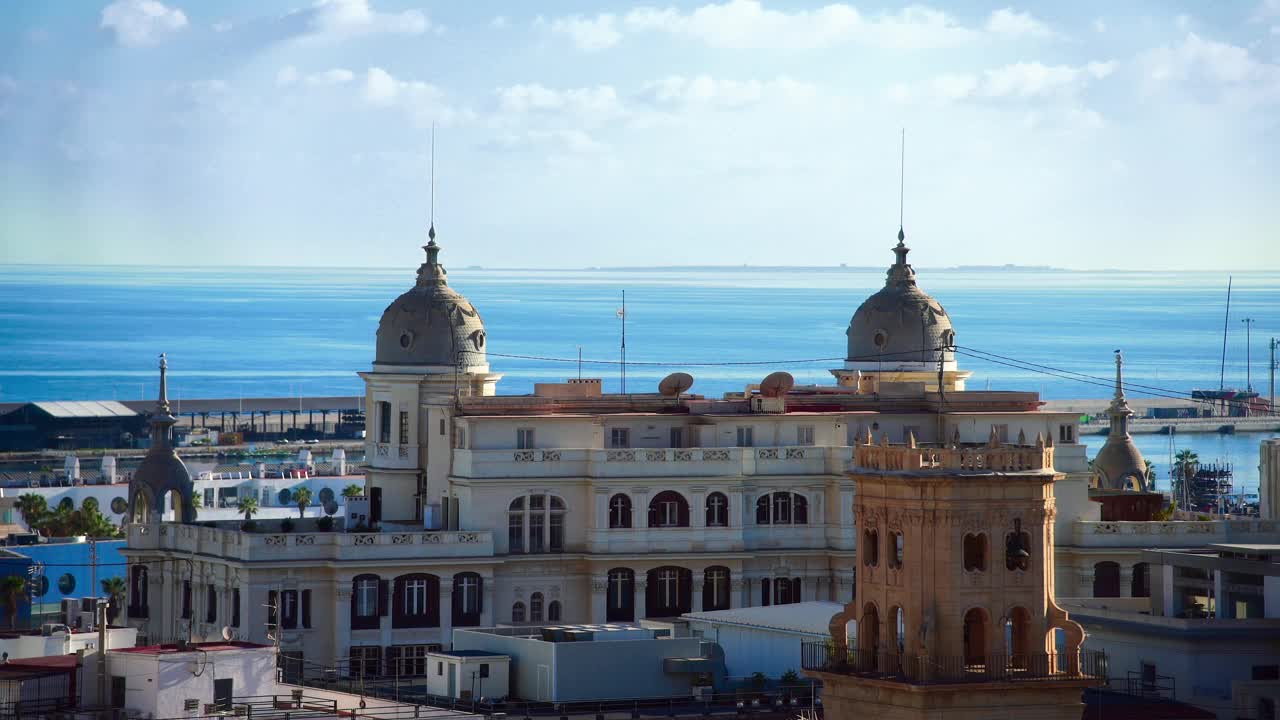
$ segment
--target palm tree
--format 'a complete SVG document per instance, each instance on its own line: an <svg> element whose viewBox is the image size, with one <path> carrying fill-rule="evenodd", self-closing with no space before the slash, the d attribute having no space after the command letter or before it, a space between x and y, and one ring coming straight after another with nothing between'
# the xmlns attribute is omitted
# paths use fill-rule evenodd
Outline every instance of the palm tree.
<svg viewBox="0 0 1280 720"><path fill-rule="evenodd" d="M1198 455L1190 449L1183 449L1176 452L1173 468L1173 476L1177 483L1173 497L1181 499L1184 504L1190 504L1190 486L1196 474L1198 466Z"/></svg>
<svg viewBox="0 0 1280 720"><path fill-rule="evenodd" d="M1144 460L1144 467L1145 465L1144 475L1146 482L1149 487L1154 487L1156 479L1156 470L1153 462L1149 460Z"/></svg>
<svg viewBox="0 0 1280 720"><path fill-rule="evenodd" d="M17 503L17 507L25 524L33 531L38 531L38 527L42 522L48 511L47 499L42 495L34 493L25 493L20 496Z"/></svg>
<svg viewBox="0 0 1280 720"><path fill-rule="evenodd" d="M17 575L11 575L0 578L0 601L6 609L10 628L16 629L17 614L21 603L26 600L27 580Z"/></svg>
<svg viewBox="0 0 1280 720"><path fill-rule="evenodd" d="M304 515L305 508L311 503L312 497L312 491L306 487L302 487L294 492L293 499L299 510L301 519Z"/></svg>
<svg viewBox="0 0 1280 720"><path fill-rule="evenodd" d="M242 513L245 517L246 522L251 521L253 515L259 511L259 504L256 496L252 495L248 495L239 499L237 506L238 512Z"/></svg>
<svg viewBox="0 0 1280 720"><path fill-rule="evenodd" d="M107 612L109 623L114 622L118 615L126 593L126 583L124 577L116 576L103 579L100 582L103 593L108 597L109 601Z"/></svg>
<svg viewBox="0 0 1280 720"><path fill-rule="evenodd" d="M359 484L352 484L347 486L343 489L341 494L346 498L360 497L364 495L364 490Z"/></svg>

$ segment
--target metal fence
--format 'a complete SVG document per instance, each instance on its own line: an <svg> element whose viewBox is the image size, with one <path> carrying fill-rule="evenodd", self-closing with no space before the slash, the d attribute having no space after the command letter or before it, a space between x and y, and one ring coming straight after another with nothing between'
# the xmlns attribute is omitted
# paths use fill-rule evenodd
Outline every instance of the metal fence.
<svg viewBox="0 0 1280 720"><path fill-rule="evenodd" d="M919 685L970 683L1004 681L1042 681L1096 679L1101 683L1107 682L1106 656L1101 651L1080 651L1076 653L1000 654L977 657L943 656L921 656L852 649L842 651L831 643L813 642L802 644L802 665L804 669Z"/></svg>

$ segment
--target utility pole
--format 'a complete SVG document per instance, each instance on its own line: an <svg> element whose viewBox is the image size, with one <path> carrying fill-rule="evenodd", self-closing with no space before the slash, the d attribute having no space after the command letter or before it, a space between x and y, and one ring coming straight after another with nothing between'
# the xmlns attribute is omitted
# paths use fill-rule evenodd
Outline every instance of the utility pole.
<svg viewBox="0 0 1280 720"><path fill-rule="evenodd" d="M108 616L107 607L108 599L98 598L95 603L95 619L98 625L98 652L97 665L98 699L99 707L106 708L108 704L107 689L107 646L108 642L107 621Z"/></svg>
<svg viewBox="0 0 1280 720"><path fill-rule="evenodd" d="M1246 326L1246 363L1247 380L1246 385L1248 390L1252 392L1251 377L1251 328L1255 321L1253 318L1246 317L1241 320Z"/></svg>

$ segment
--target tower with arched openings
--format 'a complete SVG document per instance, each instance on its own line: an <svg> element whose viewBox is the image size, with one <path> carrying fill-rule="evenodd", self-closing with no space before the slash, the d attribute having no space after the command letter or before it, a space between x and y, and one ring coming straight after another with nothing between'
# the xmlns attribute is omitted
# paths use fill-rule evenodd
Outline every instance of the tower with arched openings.
<svg viewBox="0 0 1280 720"><path fill-rule="evenodd" d="M1063 477L1053 469L1053 442L1042 437L1006 445L994 435L982 446L954 442L924 447L911 436L901 445L890 445L886 436L876 441L868 434L856 446L849 476L858 488L855 512L858 544L857 597L831 621L832 640L805 647L805 670L825 683L827 717L837 720L859 716L926 718L947 707L946 718L1080 718L1083 688L1095 683L1103 658L1080 651L1084 631L1054 602L1054 482Z"/></svg>

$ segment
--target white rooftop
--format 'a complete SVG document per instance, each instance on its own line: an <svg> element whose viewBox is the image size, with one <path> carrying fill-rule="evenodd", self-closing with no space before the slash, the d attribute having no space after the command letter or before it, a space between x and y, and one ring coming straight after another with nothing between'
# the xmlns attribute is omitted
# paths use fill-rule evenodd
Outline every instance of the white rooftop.
<svg viewBox="0 0 1280 720"><path fill-rule="evenodd" d="M812 601L791 604L686 613L682 618L704 622L726 624L817 635L828 635L830 619L845 608L843 604L827 601Z"/></svg>
<svg viewBox="0 0 1280 720"><path fill-rule="evenodd" d="M31 403L53 417L62 418L110 417L133 417L139 414L117 401L42 401Z"/></svg>

